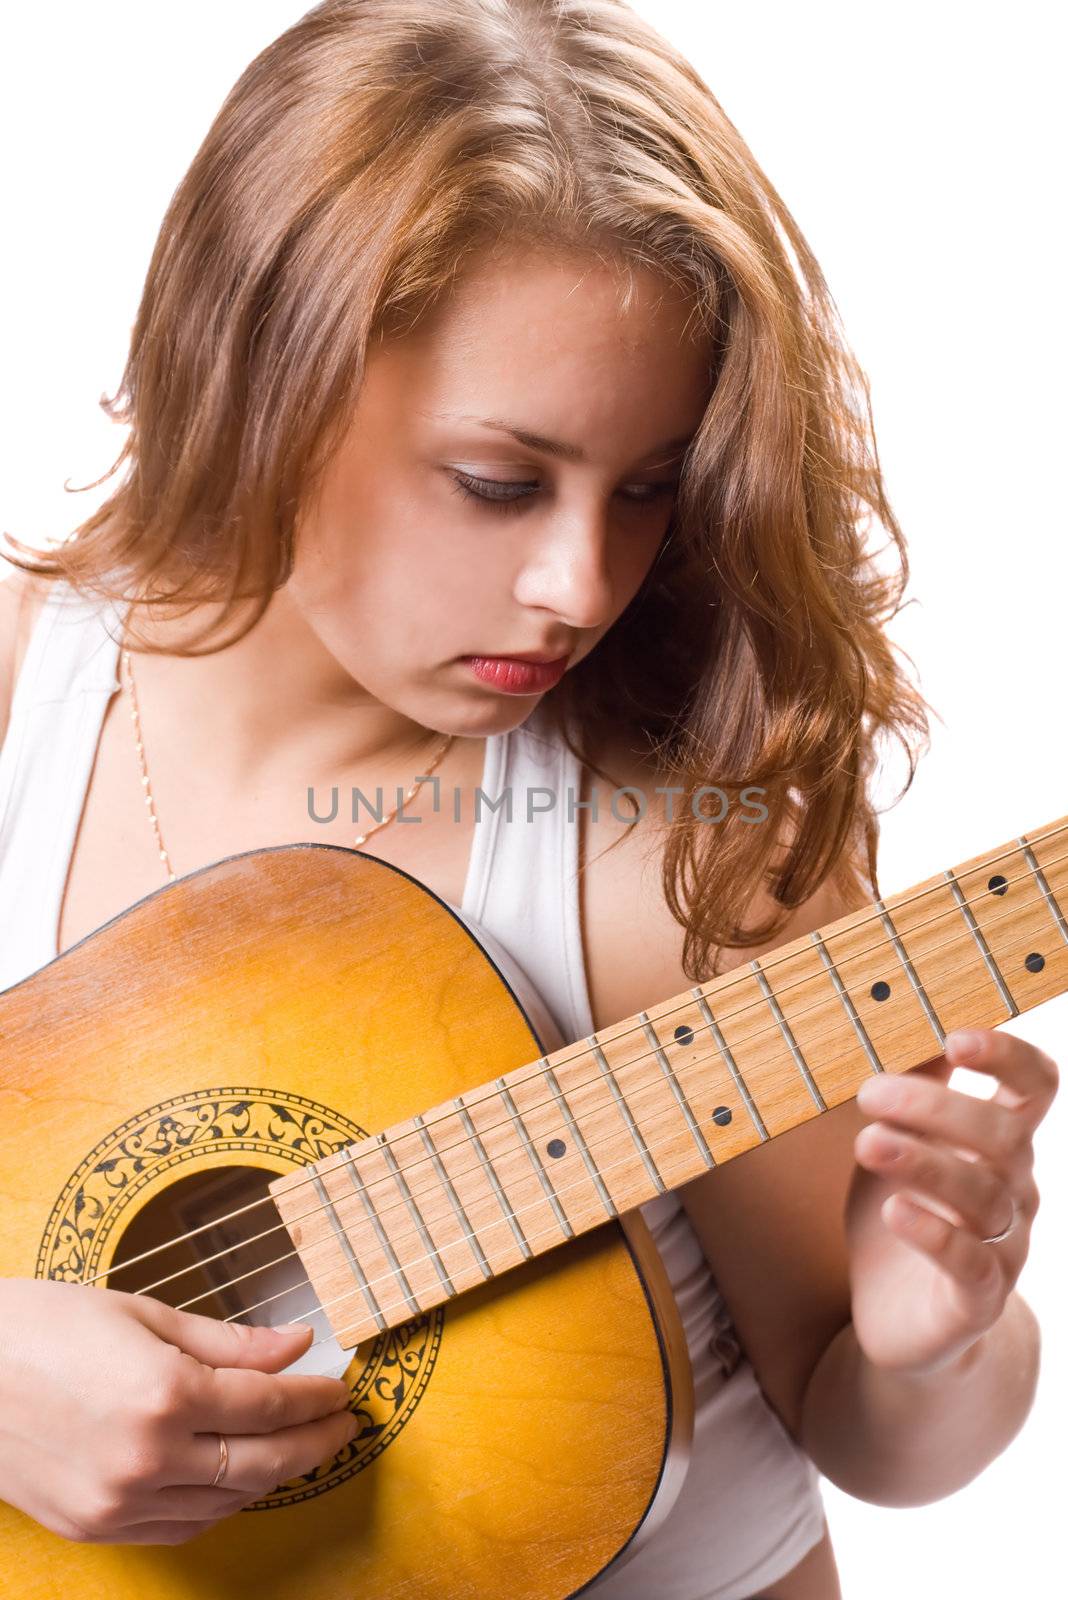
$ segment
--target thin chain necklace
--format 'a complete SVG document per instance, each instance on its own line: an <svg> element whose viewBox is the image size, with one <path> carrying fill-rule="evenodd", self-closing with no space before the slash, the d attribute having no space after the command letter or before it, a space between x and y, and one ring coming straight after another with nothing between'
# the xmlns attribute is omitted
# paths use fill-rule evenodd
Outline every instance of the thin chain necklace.
<svg viewBox="0 0 1068 1600"><path fill-rule="evenodd" d="M170 881L176 881L177 877L162 838L148 774L130 651L122 648L121 659L130 693L131 717L141 772L141 781L146 805L156 841L160 860L164 864ZM373 834L388 825L415 793L421 783L432 775L455 740L456 735L446 735L433 760L409 788L398 805L378 822L355 839L354 847L358 848Z"/></svg>

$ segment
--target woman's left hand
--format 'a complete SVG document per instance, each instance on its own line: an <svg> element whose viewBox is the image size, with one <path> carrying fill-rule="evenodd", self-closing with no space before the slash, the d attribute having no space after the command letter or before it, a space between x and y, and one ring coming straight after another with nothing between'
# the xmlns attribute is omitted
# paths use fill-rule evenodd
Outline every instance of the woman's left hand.
<svg viewBox="0 0 1068 1600"><path fill-rule="evenodd" d="M845 1211L850 1260L853 1327L858 1344L873 1366L913 1375L927 1375L960 1358L999 1318L1026 1259L1039 1195L1033 1176L1033 1134L1055 1098L1059 1080L1058 1067L1048 1055L1018 1037L991 1029L966 1030L979 1041L974 1054L968 1054L960 1031L947 1035L944 1056L904 1073L885 1073L866 1080L856 1098L860 1110L874 1119L857 1135L853 1149L857 1161ZM957 1065L995 1076L999 1087L989 1100L948 1088L949 1077ZM995 1243L983 1242L1008 1226L1016 1218L1007 1237Z"/></svg>

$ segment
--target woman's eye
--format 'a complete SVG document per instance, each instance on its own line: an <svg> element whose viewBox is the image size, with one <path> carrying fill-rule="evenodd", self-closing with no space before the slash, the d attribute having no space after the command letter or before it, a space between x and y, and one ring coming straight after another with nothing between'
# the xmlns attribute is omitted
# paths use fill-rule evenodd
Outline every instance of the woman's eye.
<svg viewBox="0 0 1068 1600"><path fill-rule="evenodd" d="M521 501L532 497L540 491L537 482L491 480L452 473L454 490L465 497L502 511L517 511ZM678 482L671 481L631 485L637 494L626 493L625 497L632 504L641 505L653 503L663 497L672 495L678 490Z"/></svg>
<svg viewBox="0 0 1068 1600"><path fill-rule="evenodd" d="M453 473L453 489L467 498L504 511L518 511L520 501L537 492L538 484L514 481L487 480Z"/></svg>

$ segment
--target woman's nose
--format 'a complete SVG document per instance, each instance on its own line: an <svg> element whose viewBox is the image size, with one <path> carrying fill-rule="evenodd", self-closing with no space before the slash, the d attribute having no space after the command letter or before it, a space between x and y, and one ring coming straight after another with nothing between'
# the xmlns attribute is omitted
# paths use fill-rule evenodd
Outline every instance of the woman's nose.
<svg viewBox="0 0 1068 1600"><path fill-rule="evenodd" d="M606 516L592 512L584 517L569 516L543 528L518 577L515 588L515 599L524 606L551 610L563 621L576 628L589 629L601 626L613 617L614 591L608 555L608 530Z"/></svg>

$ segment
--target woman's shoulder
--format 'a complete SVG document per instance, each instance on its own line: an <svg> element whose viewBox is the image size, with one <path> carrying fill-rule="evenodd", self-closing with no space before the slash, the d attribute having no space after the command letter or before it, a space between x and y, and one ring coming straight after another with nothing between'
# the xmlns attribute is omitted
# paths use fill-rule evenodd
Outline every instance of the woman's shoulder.
<svg viewBox="0 0 1068 1600"><path fill-rule="evenodd" d="M13 566L0 556L0 744L6 733L16 681L37 616L51 589L53 580L42 577Z"/></svg>

